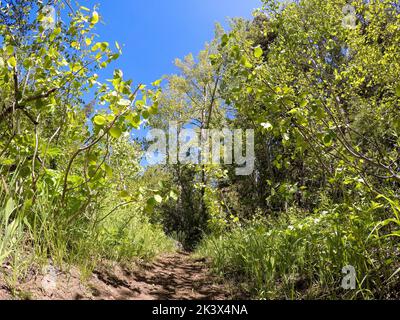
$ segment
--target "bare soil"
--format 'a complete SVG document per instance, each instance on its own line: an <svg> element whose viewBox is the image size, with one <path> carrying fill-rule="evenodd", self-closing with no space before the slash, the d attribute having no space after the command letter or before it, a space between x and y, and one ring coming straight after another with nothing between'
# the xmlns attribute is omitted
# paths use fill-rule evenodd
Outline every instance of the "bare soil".
<svg viewBox="0 0 400 320"><path fill-rule="evenodd" d="M51 278L47 275L31 273L24 281L12 290L0 278L0 299L21 299L42 300L46 299L63 300L185 300L221 300L237 298L232 292L232 287L211 274L206 259L196 259L185 253L177 253L163 256L151 263L142 263L127 267L115 264L105 264L97 269L87 281L81 281L81 276L77 269L72 268L69 272L56 272L56 277Z"/></svg>

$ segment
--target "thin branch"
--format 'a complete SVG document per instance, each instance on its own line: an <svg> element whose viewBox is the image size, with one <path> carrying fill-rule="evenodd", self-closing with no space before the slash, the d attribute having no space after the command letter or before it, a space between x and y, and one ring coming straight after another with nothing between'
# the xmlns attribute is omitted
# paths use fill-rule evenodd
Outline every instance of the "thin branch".
<svg viewBox="0 0 400 320"><path fill-rule="evenodd" d="M130 200L132 201L125 202L118 205L102 218L96 221L95 221L94 225L96 225L104 221L105 220L116 211L120 208L122 207L130 204L136 202L136 200Z"/></svg>
<svg viewBox="0 0 400 320"><path fill-rule="evenodd" d="M75 160L79 155L81 153L89 149L101 141L109 132L114 126L117 121L125 114L129 111L130 107L129 105L125 110L118 114L110 124L103 132L103 133L92 142L88 145L82 147L77 150L72 156L67 166L66 172L65 173L63 189L61 200L61 201L64 205L65 202L65 198L68 190L68 179L73 163ZM133 94L135 97L140 89L141 85L140 84L134 92Z"/></svg>

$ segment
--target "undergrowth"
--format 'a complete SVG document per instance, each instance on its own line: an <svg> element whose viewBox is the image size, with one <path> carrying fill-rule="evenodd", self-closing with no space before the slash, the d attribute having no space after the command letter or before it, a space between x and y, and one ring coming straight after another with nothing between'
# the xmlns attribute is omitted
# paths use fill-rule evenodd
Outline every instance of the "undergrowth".
<svg viewBox="0 0 400 320"><path fill-rule="evenodd" d="M252 288L253 297L272 299L356 299L360 298L369 299L388 297L391 285L395 284L396 276L392 277L395 257L392 252L393 244L390 239L379 236L378 227L379 210L359 206L358 210L341 205L312 214L305 213L298 210L291 210L287 213L283 213L277 218L257 218L223 233L206 237L200 245L197 251L199 255L211 258L215 271L222 275L240 278ZM356 288L352 290L344 290L341 285L346 274L343 269L349 266L354 267L356 274Z"/></svg>

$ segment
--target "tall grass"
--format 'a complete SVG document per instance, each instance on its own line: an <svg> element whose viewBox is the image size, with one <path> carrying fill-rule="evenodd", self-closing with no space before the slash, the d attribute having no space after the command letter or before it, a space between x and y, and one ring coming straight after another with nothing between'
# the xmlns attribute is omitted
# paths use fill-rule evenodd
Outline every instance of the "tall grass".
<svg viewBox="0 0 400 320"><path fill-rule="evenodd" d="M132 206L122 208L116 211L98 227L98 235L97 240L99 253L103 256L114 261L129 261L135 258L150 259L164 252L172 252L175 248L173 240L165 235L161 225L150 223L149 218L141 212L139 205L130 205Z"/></svg>
<svg viewBox="0 0 400 320"><path fill-rule="evenodd" d="M57 211L45 207L50 201L46 199L40 207L44 213L35 215L40 220L33 224L32 233L37 257L43 256L44 253L51 256L56 263L66 263L81 266L85 271L90 272L103 260L110 260L116 262L123 262L138 259L148 260L163 252L171 252L174 248L173 240L166 236L161 226L151 223L139 203L133 203L128 206L122 206L115 210L116 205L114 198L110 196L78 218L71 221L54 217L53 213Z"/></svg>
<svg viewBox="0 0 400 320"><path fill-rule="evenodd" d="M19 217L16 215L17 209L14 202L12 198L9 198L6 203L5 207L0 210L0 266L7 258L11 257L16 247L20 244L23 237L22 224Z"/></svg>
<svg viewBox="0 0 400 320"><path fill-rule="evenodd" d="M389 258L391 246L386 246L379 237L370 236L376 224L376 210L362 208L349 210L346 206L339 206L310 215L294 210L277 218L255 220L242 227L236 227L232 231L206 238L198 248L198 254L212 258L214 269L221 274L240 276L249 283L255 297L273 299L280 298L287 299L310 298L343 298L347 299L362 298L366 299L378 297L385 294L385 280L391 274L385 268L385 262ZM341 270L347 266L353 266L357 272L356 290L345 290L341 287L344 275Z"/></svg>
<svg viewBox="0 0 400 320"><path fill-rule="evenodd" d="M165 235L161 226L152 224L139 203L133 203L128 206L121 206L117 210L113 210L116 206L116 198L111 193L101 201L89 207L71 220L71 213L59 208L50 191L43 187L36 195L34 203L29 199L18 194L18 179L11 178L7 181L3 179L0 191L0 266L8 265L8 271L5 277L10 287L14 286L32 266L41 267L51 264L66 270L72 265L80 267L84 275L89 274L103 261L108 260L115 262L131 261L137 259L150 259L162 252L169 252L174 250L174 241Z"/></svg>

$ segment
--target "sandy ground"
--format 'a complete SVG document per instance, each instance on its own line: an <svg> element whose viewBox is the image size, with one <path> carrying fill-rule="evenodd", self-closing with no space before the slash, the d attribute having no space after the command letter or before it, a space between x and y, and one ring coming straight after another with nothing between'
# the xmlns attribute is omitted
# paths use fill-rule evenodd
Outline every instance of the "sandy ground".
<svg viewBox="0 0 400 320"><path fill-rule="evenodd" d="M41 300L45 299L64 300L183 300L191 299L198 300L222 300L236 298L230 293L231 289L217 278L211 275L205 259L196 259L185 253L178 253L163 256L151 263L136 264L131 267L123 267L119 265L100 266L87 281L82 282L79 272L73 268L67 273L54 270L50 270L47 275L31 273L24 282L18 285L13 293L4 281L0 281L0 299L24 299Z"/></svg>

